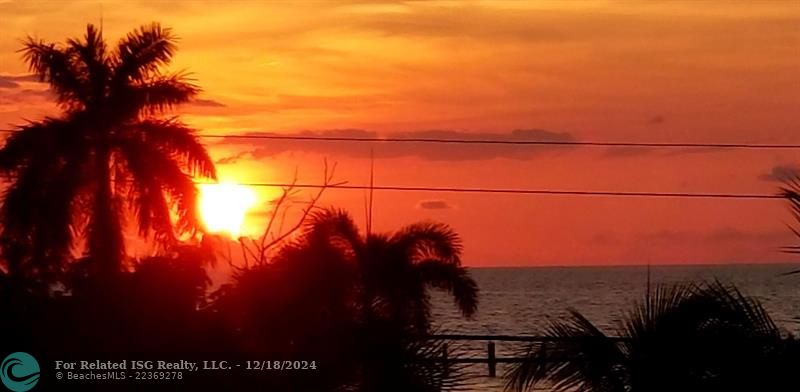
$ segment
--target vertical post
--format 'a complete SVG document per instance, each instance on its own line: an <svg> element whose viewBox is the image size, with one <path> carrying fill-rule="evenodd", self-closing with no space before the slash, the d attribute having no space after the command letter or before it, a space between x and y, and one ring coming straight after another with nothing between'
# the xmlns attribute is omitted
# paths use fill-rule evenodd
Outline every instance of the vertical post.
<svg viewBox="0 0 800 392"><path fill-rule="evenodd" d="M445 342L442 345L442 355L443 361L441 364L441 369L443 369L445 376L445 377L449 376L449 369L450 369L448 361L449 359L449 351L448 344L449 343Z"/></svg>
<svg viewBox="0 0 800 392"><path fill-rule="evenodd" d="M489 377L496 377L496 365L495 344L493 341L489 341L488 344L488 362L487 360L488 365Z"/></svg>

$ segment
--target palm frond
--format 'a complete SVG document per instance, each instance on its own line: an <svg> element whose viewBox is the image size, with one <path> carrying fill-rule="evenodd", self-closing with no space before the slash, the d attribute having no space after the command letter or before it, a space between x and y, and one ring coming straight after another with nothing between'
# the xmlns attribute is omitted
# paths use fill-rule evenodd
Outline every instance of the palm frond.
<svg viewBox="0 0 800 392"><path fill-rule="evenodd" d="M447 291L452 295L458 307L464 316L470 317L477 311L479 290L476 282L471 278L467 269L461 266L442 262L438 260L426 260L415 265L416 270L424 282L435 288Z"/></svg>
<svg viewBox="0 0 800 392"><path fill-rule="evenodd" d="M407 343L406 351L411 355L405 365L413 384L418 384L421 390L428 390L437 392L446 391L462 391L475 390L471 380L477 375L468 365L449 361L446 359L454 359L464 354L456 347L449 346L447 341L434 339L432 340L418 340Z"/></svg>
<svg viewBox="0 0 800 392"><path fill-rule="evenodd" d="M626 322L620 329L634 340L657 339L674 341L696 339L698 334L719 337L729 332L744 333L760 336L780 337L779 329L760 303L754 299L745 296L735 287L716 282L697 285L677 285L657 288L645 303L638 306L625 317Z"/></svg>
<svg viewBox="0 0 800 392"><path fill-rule="evenodd" d="M326 208L311 212L310 218L303 229L303 236L310 240L319 239L326 241L331 241L342 248L343 250L357 254L362 251L365 245L357 226L348 212L342 210L330 208Z"/></svg>
<svg viewBox="0 0 800 392"><path fill-rule="evenodd" d="M194 176L215 179L216 175L214 164L205 147L194 134L194 130L173 117L172 119L148 119L137 122L126 127L130 131L138 133L138 135L130 135L152 144L158 148L180 159L183 166L188 173Z"/></svg>
<svg viewBox="0 0 800 392"><path fill-rule="evenodd" d="M546 384L558 391L653 391L698 390L720 391L735 390L758 390L766 378L773 385L771 377L778 375L775 369L785 355L790 355L774 322L756 299L744 295L733 286L714 283L684 284L658 287L624 316L614 332L622 339L610 339L574 310L568 319L552 323L545 335L557 341L531 344L526 355L528 361L512 367L506 388L518 391L529 390L537 385Z"/></svg>
<svg viewBox="0 0 800 392"><path fill-rule="evenodd" d="M66 161L46 189L58 189L58 192L46 191L43 202L33 206L41 211L37 211L41 219L35 226L37 240L33 248L48 252L54 263L62 266L71 258L74 240L79 232L84 211L79 205L79 200L88 191L91 180L86 176L85 164L86 154L78 152L67 157Z"/></svg>
<svg viewBox="0 0 800 392"><path fill-rule="evenodd" d="M141 82L146 80L161 67L169 64L177 48L176 44L177 40L170 28L162 28L157 22L150 25L142 26L130 33L119 42L117 49L117 62L114 75L115 85L123 85L131 81Z"/></svg>
<svg viewBox="0 0 800 392"><path fill-rule="evenodd" d="M55 151L59 145L68 145L75 142L74 138L75 124L65 120L49 118L43 120L16 127L5 140L5 144L0 151L0 170L7 174L29 164L35 159L43 159L53 158Z"/></svg>
<svg viewBox="0 0 800 392"><path fill-rule="evenodd" d="M88 24L83 41L76 39L69 39L67 43L70 50L77 54L77 58L81 62L76 62L75 66L88 88L89 95L86 97L93 102L100 102L105 98L106 90L109 80L111 71L106 52L106 44L101 31L91 24Z"/></svg>
<svg viewBox="0 0 800 392"><path fill-rule="evenodd" d="M460 257L463 247L461 239L456 232L447 225L439 223L424 222L407 226L401 229L391 236L391 242L405 253L411 260L436 259L456 264L460 264Z"/></svg>
<svg viewBox="0 0 800 392"><path fill-rule="evenodd" d="M128 193L127 197L129 206L135 215L140 236L147 237L153 230L157 241L163 244L172 243L175 238L170 213L170 207L160 183L154 174L155 168L151 166L150 160L131 151L123 150L123 157L126 169L129 173Z"/></svg>
<svg viewBox="0 0 800 392"><path fill-rule="evenodd" d="M146 181L148 180L137 176L149 173L148 178L154 178L160 186L161 190L167 194L169 202L177 217L175 224L175 228L178 233L190 233L195 231L199 225L196 205L197 189L190 175L184 172L179 163L168 152L164 151L149 143L131 138L124 141L119 141L117 147L128 162L131 167L136 167L139 171L131 180L135 182ZM152 201L155 196L153 191L150 195Z"/></svg>
<svg viewBox="0 0 800 392"><path fill-rule="evenodd" d="M782 273L778 276L789 276L793 275L800 274L800 270L791 270L793 271L784 272L786 273Z"/></svg>
<svg viewBox="0 0 800 392"><path fill-rule="evenodd" d="M510 367L507 373L506 389L519 392L532 390L543 384L556 391L605 392L624 392L625 380L619 369L625 358L617 343L613 339L609 339L602 331L576 310L570 310L567 319L551 321L543 336L553 339L547 342L535 342L529 345L523 354L526 360Z"/></svg>
<svg viewBox="0 0 800 392"><path fill-rule="evenodd" d="M736 287L732 285L726 285L717 280L713 282L699 286L696 292L696 296L709 298L717 303L719 307L715 322L722 324L715 328L723 327L738 334L744 334L743 338L766 338L781 339L780 329L760 302L754 298L746 296ZM715 329L714 334L719 336L719 329Z"/></svg>
<svg viewBox="0 0 800 392"><path fill-rule="evenodd" d="M786 181L785 181L783 186L779 188L779 195L788 201L792 216L796 221L800 221L800 177L795 177ZM800 246L787 246L782 249L789 253L800 253ZM789 229L794 233L796 238L800 239L800 231L795 227L789 226Z"/></svg>
<svg viewBox="0 0 800 392"><path fill-rule="evenodd" d="M75 52L70 49L64 49L54 44L28 37L20 51L30 71L34 73L42 82L47 82L56 94L58 103L63 107L72 110L86 106L90 94L75 64Z"/></svg>
<svg viewBox="0 0 800 392"><path fill-rule="evenodd" d="M632 310L627 313L618 329L624 331L625 335L637 339L643 339L653 337L662 330L674 334L681 330L691 334L697 322L703 319L703 303L696 306L683 306L684 302L691 298L693 293L692 286L685 285L657 286L652 293L648 294L644 301L636 304Z"/></svg>
<svg viewBox="0 0 800 392"><path fill-rule="evenodd" d="M189 102L192 98L200 92L200 88L191 83L185 74L180 73L171 75L157 75L152 77L147 80L128 86L123 92L124 97L128 99L141 112L148 114L153 114L162 113L173 108L178 105Z"/></svg>
<svg viewBox="0 0 800 392"><path fill-rule="evenodd" d="M84 174L82 154L63 157L65 161L62 165L61 157L49 161L39 160L20 173L4 194L0 218L3 223L2 235L5 242L14 242L18 251L27 246L27 250L16 254L30 263L28 270L34 274L57 273L71 256L73 239L77 233L81 220L78 216L83 213L75 202L87 188L88 184ZM58 188L58 192L49 191Z"/></svg>

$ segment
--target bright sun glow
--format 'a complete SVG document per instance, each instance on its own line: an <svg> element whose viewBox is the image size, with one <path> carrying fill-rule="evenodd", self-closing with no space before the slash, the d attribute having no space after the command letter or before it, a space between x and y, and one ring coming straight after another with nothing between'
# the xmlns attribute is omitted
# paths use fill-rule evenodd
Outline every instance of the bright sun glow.
<svg viewBox="0 0 800 392"><path fill-rule="evenodd" d="M256 194L250 187L228 183L218 184L200 184L199 212L208 232L217 233L226 233L237 239L241 234L247 212L256 203Z"/></svg>

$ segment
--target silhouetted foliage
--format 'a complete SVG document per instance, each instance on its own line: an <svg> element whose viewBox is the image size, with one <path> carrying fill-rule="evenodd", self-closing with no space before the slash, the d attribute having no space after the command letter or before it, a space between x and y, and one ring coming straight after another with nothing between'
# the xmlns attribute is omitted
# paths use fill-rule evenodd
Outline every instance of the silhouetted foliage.
<svg viewBox="0 0 800 392"><path fill-rule="evenodd" d="M478 287L461 264L460 256L462 248L461 241L457 234L445 225L434 223L421 223L409 225L393 233L375 233L361 234L349 214L340 210L327 209L316 213L304 233L300 249L313 249L320 246L331 247L356 268L361 276L360 301L365 317L389 320L408 327L412 332L423 333L427 332L430 314L430 300L428 288L440 289L449 292L465 317L471 316L477 308L478 298Z"/></svg>
<svg viewBox="0 0 800 392"><path fill-rule="evenodd" d="M800 178L795 178L785 182L784 184L780 189L780 195L788 202L793 218L800 223ZM791 253L800 253L800 246L788 246L784 248L784 250ZM800 231L796 228L790 225L789 229L794 233L796 237L800 238Z"/></svg>
<svg viewBox="0 0 800 392"><path fill-rule="evenodd" d="M466 316L472 314L477 306L477 286L460 263L460 239L447 226L436 224L418 224L409 226L393 234L371 234L363 237L348 214L338 210L321 210L313 213L298 237L278 250L270 262L239 271L233 284L220 289L211 308L222 320L228 330L239 332L235 338L244 350L269 351L281 356L318 358L326 370L317 387L343 385L351 390L366 391L433 391L456 385L460 369L452 364L444 364L429 360L443 354L426 349L432 347L412 338L428 332L429 302L428 287L450 291Z"/></svg>
<svg viewBox="0 0 800 392"><path fill-rule="evenodd" d="M200 337L203 326L198 324L198 309L205 304L206 291L210 283L203 267L203 260L190 253L177 252L168 256L148 257L135 263L133 272L124 272L102 280L85 276L79 271L69 274L73 277L68 282L68 290L55 295L45 296L16 291L2 298L3 304L9 308L9 317L16 321L8 326L19 330L7 336L31 336L30 346L45 352L71 351L152 352L191 351L201 348L195 339ZM80 270L81 263L77 261L75 269Z"/></svg>
<svg viewBox="0 0 800 392"><path fill-rule="evenodd" d="M195 176L215 178L214 164L192 129L165 113L175 106L189 101L200 90L182 74L164 73L176 50L173 32L154 23L131 32L112 48L107 45L100 29L88 24L84 37L56 45L28 37L21 52L31 72L50 86L63 113L17 127L0 150L0 173L11 183L2 196L0 244L4 263L0 276L0 306L11 323L0 324L0 345L51 355L83 355L89 353L129 360L131 355L181 355L184 359L205 353L257 354L257 358L313 360L319 365L311 378L307 372L271 372L267 378L253 372L233 378L223 375L183 383L180 388L195 389L243 387L256 383L263 389L291 390L420 391L438 391L460 385L459 366L433 361L446 351L439 342L425 343L415 337L430 330L430 288L448 291L466 317L476 311L478 288L460 262L461 240L447 225L428 223L410 225L393 234L360 234L348 213L314 208L325 186L309 201L298 224L269 238L282 202L292 197L293 187L285 188L262 239L241 244L254 263L236 271L233 282L208 295L210 283L204 266L214 257L211 237L192 248L180 240L193 239L197 228ZM123 233L129 215L140 235L160 244L159 255L127 261ZM84 256L75 259L73 251L84 248ZM333 178L326 165L325 185Z"/></svg>
<svg viewBox="0 0 800 392"><path fill-rule="evenodd" d="M52 275L61 273L79 239L85 239L86 255L93 269L107 275L120 272L125 252L122 219L125 211L132 211L141 235L153 234L160 243L173 244L177 235L194 232L196 225L196 190L191 176L215 177L213 161L191 130L177 119L161 116L174 106L189 101L199 90L181 74L165 74L161 69L170 63L176 48L172 31L153 24L131 32L113 48L108 47L100 30L89 24L83 39L70 39L64 44L54 44L28 37L21 51L31 72L50 85L63 112L59 117L50 117L17 127L0 151L0 171L11 183L3 195L1 214L3 255L11 275L51 280ZM174 223L170 213L178 216Z"/></svg>
<svg viewBox="0 0 800 392"><path fill-rule="evenodd" d="M799 359L796 341L783 338L775 323L755 299L742 295L736 288L715 282L711 284L659 288L625 316L613 330L617 337L611 337L578 312L572 309L568 318L552 321L544 335L555 341L531 344L526 353L527 361L513 366L507 374L507 389L518 391L530 390L538 386L549 385L556 391L612 392L617 391L702 391L773 390L789 381L788 364Z"/></svg>

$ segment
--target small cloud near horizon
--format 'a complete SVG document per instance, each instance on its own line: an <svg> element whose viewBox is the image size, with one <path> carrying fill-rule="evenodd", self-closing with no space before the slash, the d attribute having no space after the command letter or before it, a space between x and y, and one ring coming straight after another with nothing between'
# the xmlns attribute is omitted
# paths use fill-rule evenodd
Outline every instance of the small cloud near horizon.
<svg viewBox="0 0 800 392"><path fill-rule="evenodd" d="M417 209L432 210L437 210L454 209L454 206L448 202L444 200L422 200L417 203Z"/></svg>

